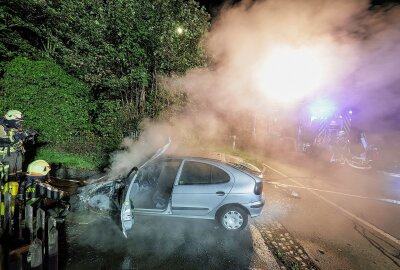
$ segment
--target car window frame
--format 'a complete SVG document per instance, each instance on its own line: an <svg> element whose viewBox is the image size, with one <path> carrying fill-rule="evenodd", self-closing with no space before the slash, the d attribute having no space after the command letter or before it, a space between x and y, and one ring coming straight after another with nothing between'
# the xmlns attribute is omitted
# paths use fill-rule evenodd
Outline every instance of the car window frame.
<svg viewBox="0 0 400 270"><path fill-rule="evenodd" d="M222 171L222 172L228 176L228 181L220 182L213 182L213 174L212 174L211 175L211 184L213 185L220 184L224 184L230 182L232 177L230 175L227 171L217 166L213 165L211 165L218 169ZM211 170L211 174L212 172Z"/></svg>
<svg viewBox="0 0 400 270"><path fill-rule="evenodd" d="M197 186L212 185L219 185L226 184L232 181L234 181L234 178L229 171L227 171L217 164L203 160L191 159L184 159L181 164L177 175L176 178L175 186L192 186L199 185ZM182 172L186 162L194 162L201 163L214 167L216 167L221 170L226 174L228 175L229 179L229 180L225 182L213 183L212 182L211 183L212 179L210 179L210 183L189 184L179 184L180 178L182 174Z"/></svg>

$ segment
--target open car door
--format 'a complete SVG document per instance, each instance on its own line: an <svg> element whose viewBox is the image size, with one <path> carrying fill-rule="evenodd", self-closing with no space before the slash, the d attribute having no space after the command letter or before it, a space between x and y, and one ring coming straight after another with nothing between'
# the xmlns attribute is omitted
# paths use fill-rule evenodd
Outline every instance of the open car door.
<svg viewBox="0 0 400 270"><path fill-rule="evenodd" d="M133 177L125 194L125 197L121 209L121 224L123 233L127 239L127 232L131 230L133 226L134 222L133 211L132 211L134 207L132 203L131 198L137 193L139 188L137 183L135 183L136 178L138 174L136 173ZM139 167L139 170L145 166L150 162L161 156L168 148L171 142L170 137L167 144L157 150L155 154L149 159Z"/></svg>

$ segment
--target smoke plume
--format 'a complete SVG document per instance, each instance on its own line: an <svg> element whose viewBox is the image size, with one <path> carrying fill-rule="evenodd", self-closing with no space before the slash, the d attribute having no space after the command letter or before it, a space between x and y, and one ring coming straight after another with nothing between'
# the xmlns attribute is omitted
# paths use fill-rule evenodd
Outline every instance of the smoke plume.
<svg viewBox="0 0 400 270"><path fill-rule="evenodd" d="M269 0L265 1L243 1L237 5L223 7L213 22L209 32L205 37L205 49L210 59L207 67L191 70L183 76L163 79L163 85L171 91L184 91L188 97L188 103L181 113L166 114L158 120L143 122L141 137L137 141L127 138L122 142L122 150L112 154L109 174L112 178L123 175L143 162L171 138L173 146L168 151L173 153L192 154L190 145L211 142L232 144L233 137L237 140L237 146L241 144L248 146L255 135L262 138L264 129L258 128L273 111L282 110L282 115L288 110L296 114L304 102L320 98L333 98L339 107L355 107L359 113L357 117L361 129L378 130L395 130L394 116L399 113L400 53L400 8L370 9L368 0L304 0L300 1L286 0ZM186 241L181 232L166 238L173 230L161 231L156 225L153 230L137 226L136 243L139 250L143 248L149 234L155 234L151 247L161 247L167 257L174 253ZM93 232L82 238L94 246L98 244L98 230L93 228ZM272 215L285 215L286 208L282 206L273 206ZM120 246L121 238L111 240L105 236L105 246ZM287 123L297 123L291 115ZM201 238L209 233L200 231ZM196 242L209 241L202 239L195 239ZM347 177L338 177L344 182ZM215 251L212 239L210 246Z"/></svg>
<svg viewBox="0 0 400 270"><path fill-rule="evenodd" d="M336 1L306 0L302 1L280 0L244 1L236 5L223 7L218 17L213 21L211 29L205 38L205 48L210 60L208 67L191 70L183 77L164 79L172 92L183 88L188 94L189 102L184 112L165 123L149 124L142 135L142 139L136 144L124 144L128 150L113 156L112 171L126 170L125 163L119 161L137 161L136 153L140 153L151 146L160 145L160 137L165 141L170 135L174 142L192 140L231 141L233 135L242 132L250 133L256 124L256 116L260 116L257 124L263 121L262 117L269 114L273 109L285 107L296 111L302 102L323 97L329 97L335 100L339 107L352 106L360 112L359 121L362 129L369 129L371 125L389 128L394 124L385 120L387 116L396 113L399 103L399 90L400 72L397 67L400 56L400 8L370 9L368 0L340 0Z"/></svg>

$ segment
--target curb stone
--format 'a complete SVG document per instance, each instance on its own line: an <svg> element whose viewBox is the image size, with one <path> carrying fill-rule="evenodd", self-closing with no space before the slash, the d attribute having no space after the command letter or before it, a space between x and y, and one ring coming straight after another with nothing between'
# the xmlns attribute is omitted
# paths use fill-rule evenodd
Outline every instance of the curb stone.
<svg viewBox="0 0 400 270"><path fill-rule="evenodd" d="M255 252L255 257L252 258L252 262L249 269L254 270L260 270L264 269L273 270L277 270L281 269L270 249L267 246L259 230L253 225L251 223L249 227L250 229L253 244L253 248Z"/></svg>

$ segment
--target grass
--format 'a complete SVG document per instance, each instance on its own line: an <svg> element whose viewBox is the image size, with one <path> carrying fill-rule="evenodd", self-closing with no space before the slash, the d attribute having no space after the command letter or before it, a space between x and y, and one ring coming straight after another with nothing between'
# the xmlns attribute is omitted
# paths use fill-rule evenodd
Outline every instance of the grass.
<svg viewBox="0 0 400 270"><path fill-rule="evenodd" d="M298 262L296 261L297 262L293 262L290 267L290 270L299 270L300 268L300 266Z"/></svg>
<svg viewBox="0 0 400 270"><path fill-rule="evenodd" d="M285 256L283 252L282 252L278 249L276 249L276 255L280 261L283 261L284 260L284 256Z"/></svg>
<svg viewBox="0 0 400 270"><path fill-rule="evenodd" d="M41 159L45 160L49 163L58 164L62 164L62 166L69 168L83 169L88 170L95 170L101 166L101 160L97 157L93 155L89 155L75 154L63 152L55 149L49 148L41 148L38 152L35 159Z"/></svg>

